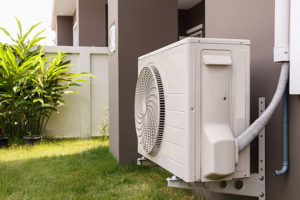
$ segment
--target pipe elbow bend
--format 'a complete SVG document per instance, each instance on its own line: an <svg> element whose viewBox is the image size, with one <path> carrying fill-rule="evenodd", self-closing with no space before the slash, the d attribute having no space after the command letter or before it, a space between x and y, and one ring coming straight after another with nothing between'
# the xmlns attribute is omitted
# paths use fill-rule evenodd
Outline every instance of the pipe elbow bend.
<svg viewBox="0 0 300 200"><path fill-rule="evenodd" d="M273 176L279 176L285 174L288 170L288 165L283 165L281 169L279 170L274 170L273 174L275 175Z"/></svg>

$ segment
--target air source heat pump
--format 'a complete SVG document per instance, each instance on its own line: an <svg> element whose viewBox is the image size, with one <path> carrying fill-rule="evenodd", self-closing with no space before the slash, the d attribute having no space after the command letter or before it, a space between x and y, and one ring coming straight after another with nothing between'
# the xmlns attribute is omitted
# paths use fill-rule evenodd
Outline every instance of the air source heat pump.
<svg viewBox="0 0 300 200"><path fill-rule="evenodd" d="M250 42L246 40L210 39L205 38L187 38L141 57L138 62L138 78L135 97L135 122L138 141L138 151L141 155L164 168L186 182L228 180L250 176L250 152L248 147L239 153L235 138L249 126L249 108Z"/></svg>

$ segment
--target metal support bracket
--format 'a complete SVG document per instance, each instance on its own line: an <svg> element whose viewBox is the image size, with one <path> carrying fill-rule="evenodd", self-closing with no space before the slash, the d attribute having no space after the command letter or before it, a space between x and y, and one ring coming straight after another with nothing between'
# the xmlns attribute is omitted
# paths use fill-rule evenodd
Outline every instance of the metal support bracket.
<svg viewBox="0 0 300 200"><path fill-rule="evenodd" d="M156 164L144 157L140 157L142 158L138 158L137 161L137 165L144 166L157 166L157 164Z"/></svg>
<svg viewBox="0 0 300 200"><path fill-rule="evenodd" d="M180 188L188 189L221 193L227 194L231 194L245 196L258 197L259 200L266 200L265 183L265 128L260 133L258 137L259 142L258 169L258 173L252 173L249 178L237 179L226 181L205 182L201 182L187 183L175 176L167 179L169 187ZM265 98L260 96L259 101L258 112L260 116L265 110Z"/></svg>

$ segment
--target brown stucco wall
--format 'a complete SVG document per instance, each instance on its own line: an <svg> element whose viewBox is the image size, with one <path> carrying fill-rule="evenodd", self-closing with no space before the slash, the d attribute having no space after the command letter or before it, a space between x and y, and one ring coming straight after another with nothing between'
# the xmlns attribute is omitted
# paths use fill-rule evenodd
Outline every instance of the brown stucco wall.
<svg viewBox="0 0 300 200"><path fill-rule="evenodd" d="M136 161L138 156L137 151L137 144L134 121L134 96L137 77L137 58L142 55L176 41L178 28L177 19L177 0L122 0L108 0L109 14L109 22L108 27L115 22L117 26L117 48L116 53L109 58L109 66L110 114L110 150L118 159L121 164L127 163L131 161Z"/></svg>
<svg viewBox="0 0 300 200"><path fill-rule="evenodd" d="M251 47L251 121L254 121L257 116L258 109L257 104L258 97L264 96L268 105L274 93L278 79L281 65L273 63L274 22L274 0L228 0L224 1L220 0L207 0L205 4L206 37L235 38L250 39L252 44ZM300 145L297 144L300 139L300 135L298 132L298 120L300 117L300 100L299 96L291 96L289 110L290 121L289 125L290 131L290 168L288 174L278 177L273 177L273 170L281 168L281 164L282 150L281 145L282 141L281 136L282 132L281 117L281 107L279 107L266 128L266 191L267 199L272 200L296 200L300 199L300 193L298 188L300 184ZM232 199L240 200L245 198L232 196L218 195L213 195L206 199L220 200ZM257 160L252 156L252 163ZM252 154L255 146L254 144L252 148Z"/></svg>
<svg viewBox="0 0 300 200"><path fill-rule="evenodd" d="M106 4L106 0L78 0L77 5L78 18L79 38L79 46L93 46L102 47L106 46L106 10L105 6Z"/></svg>
<svg viewBox="0 0 300 200"><path fill-rule="evenodd" d="M205 1L203 0L203 1L197 4L191 8L187 10L179 9L178 12L178 16L179 32L179 36L186 36L186 30L190 29L191 28L200 24L203 24L204 26L205 20ZM203 33L205 33L205 26L203 29Z"/></svg>
<svg viewBox="0 0 300 200"><path fill-rule="evenodd" d="M56 40L57 45L66 46L73 46L73 17L71 16L57 16L57 17Z"/></svg>

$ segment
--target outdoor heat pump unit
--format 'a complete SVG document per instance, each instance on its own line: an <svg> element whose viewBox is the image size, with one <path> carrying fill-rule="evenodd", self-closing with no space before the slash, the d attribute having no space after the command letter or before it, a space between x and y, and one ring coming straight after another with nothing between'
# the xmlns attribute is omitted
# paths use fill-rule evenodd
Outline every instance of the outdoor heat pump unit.
<svg viewBox="0 0 300 200"><path fill-rule="evenodd" d="M238 151L237 137L249 127L250 119L250 41L244 40L197 38L187 38L140 57L138 61L138 78L135 96L135 123L138 142L138 153L149 160L169 171L179 178L186 182L205 182L245 178L250 176L250 150L249 146L242 151Z"/></svg>

